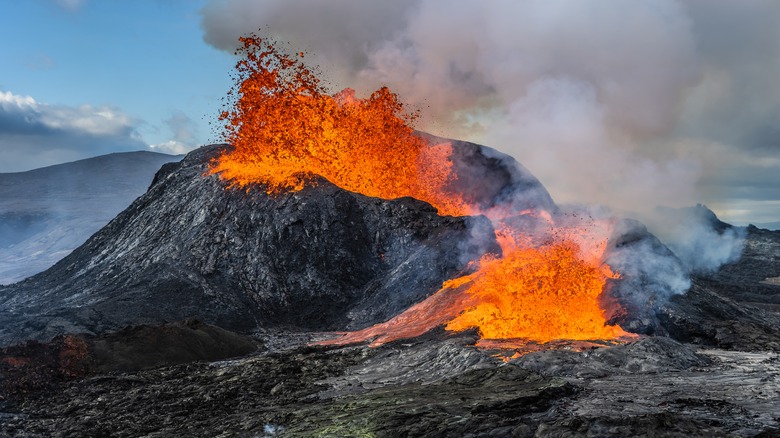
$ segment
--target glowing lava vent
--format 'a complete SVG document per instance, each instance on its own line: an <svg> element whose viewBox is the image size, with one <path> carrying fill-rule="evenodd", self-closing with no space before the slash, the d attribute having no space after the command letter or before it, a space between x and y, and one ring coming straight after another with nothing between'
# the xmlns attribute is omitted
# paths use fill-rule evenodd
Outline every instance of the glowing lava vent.
<svg viewBox="0 0 780 438"><path fill-rule="evenodd" d="M240 187L255 183L263 185L271 197L287 191L297 191L316 181L314 175L320 175L341 188L369 196L390 199L409 196L428 202L445 215L478 214L452 187L457 178L452 169L450 144L431 145L414 134L410 124L416 116L407 114L395 94L384 86L366 99L357 99L350 89L334 95L328 94L315 74L302 62L303 54L287 55L265 40L253 36L241 39L240 60L237 65L236 87L230 95L230 109L220 115L226 126L226 140L235 146L213 162L210 171ZM556 228L548 215L548 228L533 238L506 224L503 216L493 218L502 250L502 256L487 255L478 261L474 273L445 282L440 291L387 322L329 341L337 344L371 341L376 345L390 340L415 336L441 325L456 332L476 326L484 339L521 338L539 342L561 339L613 339L626 334L617 326L608 325L599 298L607 279L617 276L601 261L607 238L599 239L587 249L569 233ZM575 235L588 235L588 229L580 229Z"/></svg>

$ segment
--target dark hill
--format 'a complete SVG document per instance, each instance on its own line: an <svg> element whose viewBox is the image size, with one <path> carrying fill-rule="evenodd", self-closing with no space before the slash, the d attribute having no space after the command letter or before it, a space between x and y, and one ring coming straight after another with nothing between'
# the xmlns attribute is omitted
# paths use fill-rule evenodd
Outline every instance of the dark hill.
<svg viewBox="0 0 780 438"><path fill-rule="evenodd" d="M245 331L261 326L287 326L318 330L360 327L384 320L438 289L442 281L463 270L468 262L486 251L497 251L490 222L482 217L441 217L429 204L409 198L387 201L347 192L322 179L316 187L272 198L259 186L248 190L230 189L216 175L206 176L207 163L227 145L213 145L191 152L181 162L164 165L148 192L67 257L45 272L0 290L0 343L6 344L25 339L47 339L62 333L85 332L98 333L134 324L168 322L193 317L230 329ZM512 160L467 142L456 144L456 160L472 169L484 169L462 177L461 184L480 187L471 192L472 199L486 206L507 200L506 187L513 187L513 202L541 202L544 207L553 208L552 201L540 183Z"/></svg>

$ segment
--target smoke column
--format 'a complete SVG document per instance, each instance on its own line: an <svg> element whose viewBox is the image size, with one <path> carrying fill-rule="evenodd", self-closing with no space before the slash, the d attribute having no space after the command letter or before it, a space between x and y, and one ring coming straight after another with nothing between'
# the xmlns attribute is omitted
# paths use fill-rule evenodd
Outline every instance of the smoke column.
<svg viewBox="0 0 780 438"><path fill-rule="evenodd" d="M466 139L491 146L516 158L539 178L559 204L601 204L650 224L652 232L667 226L656 214L656 206L686 207L712 196L724 168L749 141L739 142L756 122L736 117L745 101L765 110L780 99L774 87L762 87L772 83L771 75L760 75L737 58L750 41L772 41L775 25L756 30L751 23L777 12L780 6L768 1L751 2L749 6L720 1L622 0L583 1L501 0L486 2L431 0L372 3L358 0L338 0L330 2L221 0L208 2L202 12L206 42L231 52L239 35L259 29L308 52L336 88L351 86L361 95L386 84L424 114L420 129L445 137ZM688 265L692 271L707 271L727 260L741 247L741 237L718 239L695 239L695 244L682 233L663 237L679 254L714 251L705 266ZM769 71L778 71L776 57L751 58ZM691 233L707 237L706 222ZM725 25L731 27L730 39L722 35ZM717 127L728 125L730 134Z"/></svg>

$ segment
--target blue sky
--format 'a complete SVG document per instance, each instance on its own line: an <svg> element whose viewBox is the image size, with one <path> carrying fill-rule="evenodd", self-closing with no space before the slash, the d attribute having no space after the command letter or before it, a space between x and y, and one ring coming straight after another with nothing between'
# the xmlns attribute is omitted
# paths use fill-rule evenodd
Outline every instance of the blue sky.
<svg viewBox="0 0 780 438"><path fill-rule="evenodd" d="M40 117L52 114L61 130L56 133L61 137L73 136L74 143L53 151L43 144L54 142L57 138L42 138L16 156L16 160L5 160L0 166L0 171L17 171L117 150L136 150L147 145L160 145L155 149L165 152L181 152L215 139L209 123L220 108L220 99L230 87L229 73L235 60L229 53L215 49L203 41L199 11L203 2L178 0L143 1L3 0L0 4L0 89L7 107L20 99L33 98ZM77 129L96 117L95 123L107 122L103 132L87 129ZM69 119L87 119L77 126L68 126ZM108 122L94 115L114 116ZM7 149L14 145L2 144Z"/></svg>
<svg viewBox="0 0 780 438"><path fill-rule="evenodd" d="M489 2L462 0L190 0L0 0L0 172L20 171L111 152L146 149L177 154L220 139L211 126L230 85L237 37L258 30L309 54L307 60L319 66L335 91L349 85L362 96L385 84L424 114L418 128L446 137L472 140L512 155L539 178L559 203L599 203L623 212L640 212L661 205L677 207L703 202L725 220L738 224L780 221L780 2L773 0L555 0L493 0Z"/></svg>

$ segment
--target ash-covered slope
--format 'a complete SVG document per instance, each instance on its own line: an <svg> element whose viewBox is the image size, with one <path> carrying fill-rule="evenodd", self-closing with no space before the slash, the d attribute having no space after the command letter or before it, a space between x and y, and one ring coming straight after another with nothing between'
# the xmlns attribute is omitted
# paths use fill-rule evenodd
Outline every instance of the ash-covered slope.
<svg viewBox="0 0 780 438"><path fill-rule="evenodd" d="M465 268L468 262L486 251L498 251L489 221L481 217L441 217L429 204L409 198L387 201L344 191L323 180L315 187L275 197L268 196L260 186L232 190L215 175L206 175L208 162L227 146L214 145L192 152L179 163L166 164L156 176L150 190L74 252L46 272L0 290L0 342L5 344L29 338L46 339L56 334L82 331L101 332L133 324L161 322L193 317L231 329L248 330L260 326L282 325L311 329L339 329L361 327L386 319L438 289L443 281ZM491 190L484 190L477 200L487 205L504 196L502 189L514 183L523 172L513 161L498 157L488 158L480 146L464 143L457 146L459 159L468 159L471 166L484 166L482 175L465 176L461 182L469 185L469 178L479 178L484 189L487 174L494 179ZM553 204L543 187L530 174L522 179L533 199Z"/></svg>
<svg viewBox="0 0 780 438"><path fill-rule="evenodd" d="M155 174L163 164L182 159L181 157L145 151L124 153L116 153L24 172L0 174L0 284L10 284L45 270L83 243L93 234L105 225L147 189Z"/></svg>

